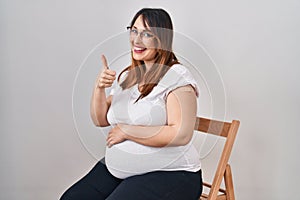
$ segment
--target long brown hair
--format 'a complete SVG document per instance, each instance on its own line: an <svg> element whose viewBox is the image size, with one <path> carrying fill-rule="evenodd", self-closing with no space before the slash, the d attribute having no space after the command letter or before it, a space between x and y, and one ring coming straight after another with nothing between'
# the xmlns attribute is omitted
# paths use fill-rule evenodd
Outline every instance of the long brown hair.
<svg viewBox="0 0 300 200"><path fill-rule="evenodd" d="M144 8L138 11L132 20L130 26L131 27L133 26L137 18L141 15L143 20L144 26L148 25L150 29L154 34L158 44L157 51L154 64L147 73L144 61L139 61L134 59L131 51L131 57L132 61L131 65L124 69L119 75L118 80L119 82L122 73L127 72L127 75L125 79L120 85L123 90L131 87L136 84L140 83L144 76L144 81L145 83L139 92L141 93L136 102L140 99L148 95L158 83L170 68L174 64L180 63L179 62L172 50L173 36L173 27L171 19L169 15L165 10L161 9L148 8Z"/></svg>

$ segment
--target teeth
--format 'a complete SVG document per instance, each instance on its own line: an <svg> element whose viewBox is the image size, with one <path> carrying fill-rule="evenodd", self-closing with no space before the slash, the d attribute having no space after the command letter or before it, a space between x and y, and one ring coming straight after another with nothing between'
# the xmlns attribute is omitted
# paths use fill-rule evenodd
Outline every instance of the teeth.
<svg viewBox="0 0 300 200"><path fill-rule="evenodd" d="M138 47L134 47L134 50L139 50L137 51L145 50L147 48Z"/></svg>

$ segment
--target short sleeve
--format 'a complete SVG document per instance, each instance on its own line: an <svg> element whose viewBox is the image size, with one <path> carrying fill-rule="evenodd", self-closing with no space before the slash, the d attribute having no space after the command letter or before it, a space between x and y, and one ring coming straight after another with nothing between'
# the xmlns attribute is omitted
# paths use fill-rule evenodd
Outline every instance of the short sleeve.
<svg viewBox="0 0 300 200"><path fill-rule="evenodd" d="M183 86L190 85L194 88L197 98L199 95L199 89L196 81L189 70L187 68L180 64L176 64L172 66L161 80L158 85L162 88L164 88L164 97L166 98L169 93L178 88Z"/></svg>

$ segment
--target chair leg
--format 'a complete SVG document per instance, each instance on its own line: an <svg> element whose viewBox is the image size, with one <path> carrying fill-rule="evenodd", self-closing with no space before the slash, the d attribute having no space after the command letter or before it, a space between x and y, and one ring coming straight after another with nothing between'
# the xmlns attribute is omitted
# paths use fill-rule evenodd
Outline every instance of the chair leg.
<svg viewBox="0 0 300 200"><path fill-rule="evenodd" d="M234 188L233 184L231 168L229 164L227 164L226 167L224 176L224 180L226 189L226 194L227 200L235 200L234 193Z"/></svg>

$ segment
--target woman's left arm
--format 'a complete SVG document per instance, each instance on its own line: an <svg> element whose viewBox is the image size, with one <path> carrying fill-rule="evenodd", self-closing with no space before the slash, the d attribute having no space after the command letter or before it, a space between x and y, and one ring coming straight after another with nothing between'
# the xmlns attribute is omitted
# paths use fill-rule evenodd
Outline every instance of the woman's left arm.
<svg viewBox="0 0 300 200"><path fill-rule="evenodd" d="M179 146L187 144L191 140L195 124L197 111L197 104L196 95L195 91L191 85L187 85L176 89L169 93L167 97L167 125L161 126L138 126L123 124L119 124L110 131L108 135L107 141L107 145L110 147L115 144L122 142L125 140L131 140L138 143L148 146L156 147L173 146Z"/></svg>

